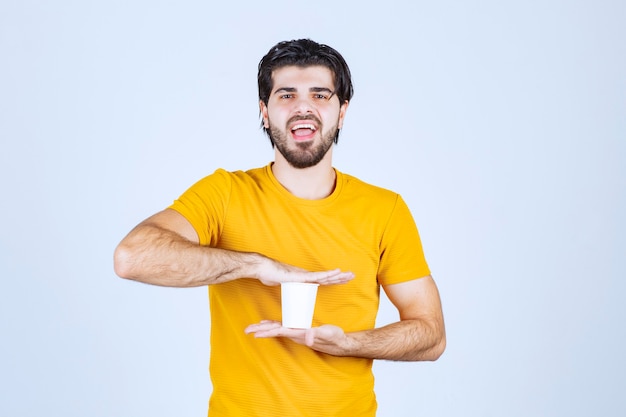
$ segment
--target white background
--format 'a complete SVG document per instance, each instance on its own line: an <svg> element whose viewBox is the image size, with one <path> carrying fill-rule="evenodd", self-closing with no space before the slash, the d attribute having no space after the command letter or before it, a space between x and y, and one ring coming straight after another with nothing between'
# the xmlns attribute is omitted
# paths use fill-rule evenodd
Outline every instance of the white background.
<svg viewBox="0 0 626 417"><path fill-rule="evenodd" d="M403 194L420 228L429 264L442 292L448 335L448 350L437 363L375 363L380 416L622 416L626 414L625 306L626 118L626 3L617 0L469 1L300 2L120 1L69 1L0 0L0 172L2 233L0 239L0 416L205 416L210 389L208 370L210 320L205 289L164 289L121 280L111 270L114 246L140 220L170 204L186 187L217 168L242 169L265 165L274 155L259 127L256 81L257 62L277 41L305 37L334 46L344 55L354 73L355 93L335 156L336 168ZM380 323L397 320L394 311L384 303Z"/></svg>

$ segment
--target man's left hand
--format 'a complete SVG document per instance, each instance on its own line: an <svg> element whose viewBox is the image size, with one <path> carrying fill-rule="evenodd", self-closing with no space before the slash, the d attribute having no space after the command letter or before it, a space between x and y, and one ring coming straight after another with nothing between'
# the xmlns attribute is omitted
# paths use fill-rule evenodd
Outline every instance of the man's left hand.
<svg viewBox="0 0 626 417"><path fill-rule="evenodd" d="M264 320L262 322L248 326L245 330L245 334L253 334L258 338L285 337L290 339L295 342L309 347L317 351L337 356L348 356L349 339L343 330L337 326L328 324L308 329L296 329L283 327L280 322Z"/></svg>

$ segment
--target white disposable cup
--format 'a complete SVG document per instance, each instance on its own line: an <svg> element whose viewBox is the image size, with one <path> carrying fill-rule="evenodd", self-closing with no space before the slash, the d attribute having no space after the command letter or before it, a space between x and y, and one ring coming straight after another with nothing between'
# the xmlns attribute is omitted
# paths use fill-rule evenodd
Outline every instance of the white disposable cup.
<svg viewBox="0 0 626 417"><path fill-rule="evenodd" d="M281 284L282 326L292 328L306 329L311 328L315 305L317 292L319 284L309 283L286 282Z"/></svg>

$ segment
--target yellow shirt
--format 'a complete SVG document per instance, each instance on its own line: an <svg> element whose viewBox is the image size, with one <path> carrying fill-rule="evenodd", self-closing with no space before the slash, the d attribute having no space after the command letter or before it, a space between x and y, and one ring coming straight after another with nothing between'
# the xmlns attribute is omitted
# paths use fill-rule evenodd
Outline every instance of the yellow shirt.
<svg viewBox="0 0 626 417"><path fill-rule="evenodd" d="M197 231L201 245L233 250L260 253L276 260L314 271L337 269L355 272L355 279L345 285L320 286L312 325L335 324L347 332L373 328L378 310L380 285L395 284L429 275L418 232L407 206L398 194L369 184L337 171L336 189L325 199L307 200L294 197L277 181L269 165L248 171L228 172L220 169L196 183L170 206L188 219ZM213 391L209 404L209 416L282 416L375 416L376 408L371 359L334 357L281 338L259 339L244 334L245 327L264 319L281 321L280 287L265 286L256 280L243 278L226 283L209 286L211 321L211 354L210 369Z"/></svg>

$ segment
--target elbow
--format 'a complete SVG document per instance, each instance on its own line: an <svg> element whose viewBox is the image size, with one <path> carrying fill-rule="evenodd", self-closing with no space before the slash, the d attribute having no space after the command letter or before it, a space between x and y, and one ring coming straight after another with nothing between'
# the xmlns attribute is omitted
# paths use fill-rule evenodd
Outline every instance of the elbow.
<svg viewBox="0 0 626 417"><path fill-rule="evenodd" d="M116 248L114 252L113 259L113 265L115 274L120 278L131 279L133 275L132 262L131 263L132 255L129 249L121 242Z"/></svg>
<svg viewBox="0 0 626 417"><path fill-rule="evenodd" d="M442 316L440 319L433 323L432 331L433 331L432 335L434 336L433 342L434 342L429 352L427 360L430 361L435 361L439 359L443 354L446 348L447 343L445 325Z"/></svg>
<svg viewBox="0 0 626 417"><path fill-rule="evenodd" d="M417 354L417 358L414 360L423 361L429 361L433 362L438 360L443 354L446 348L447 343L445 330L444 330L443 326L437 326L439 330L435 330L431 335L430 342L428 346L419 353Z"/></svg>
<svg viewBox="0 0 626 417"><path fill-rule="evenodd" d="M435 361L439 359L443 354L446 348L446 344L447 344L445 327L442 320L435 328L436 329L435 333L436 337L432 347L429 351L429 356L427 360L431 361Z"/></svg>
<svg viewBox="0 0 626 417"><path fill-rule="evenodd" d="M440 339L436 345L431 349L430 354L428 360L431 361L435 361L439 359L443 354L446 348L446 339L445 334L440 337Z"/></svg>
<svg viewBox="0 0 626 417"><path fill-rule="evenodd" d="M425 349L418 350L412 355L405 360L410 361L414 361L433 362L438 360L443 354L446 347L446 343L445 336L429 348Z"/></svg>

